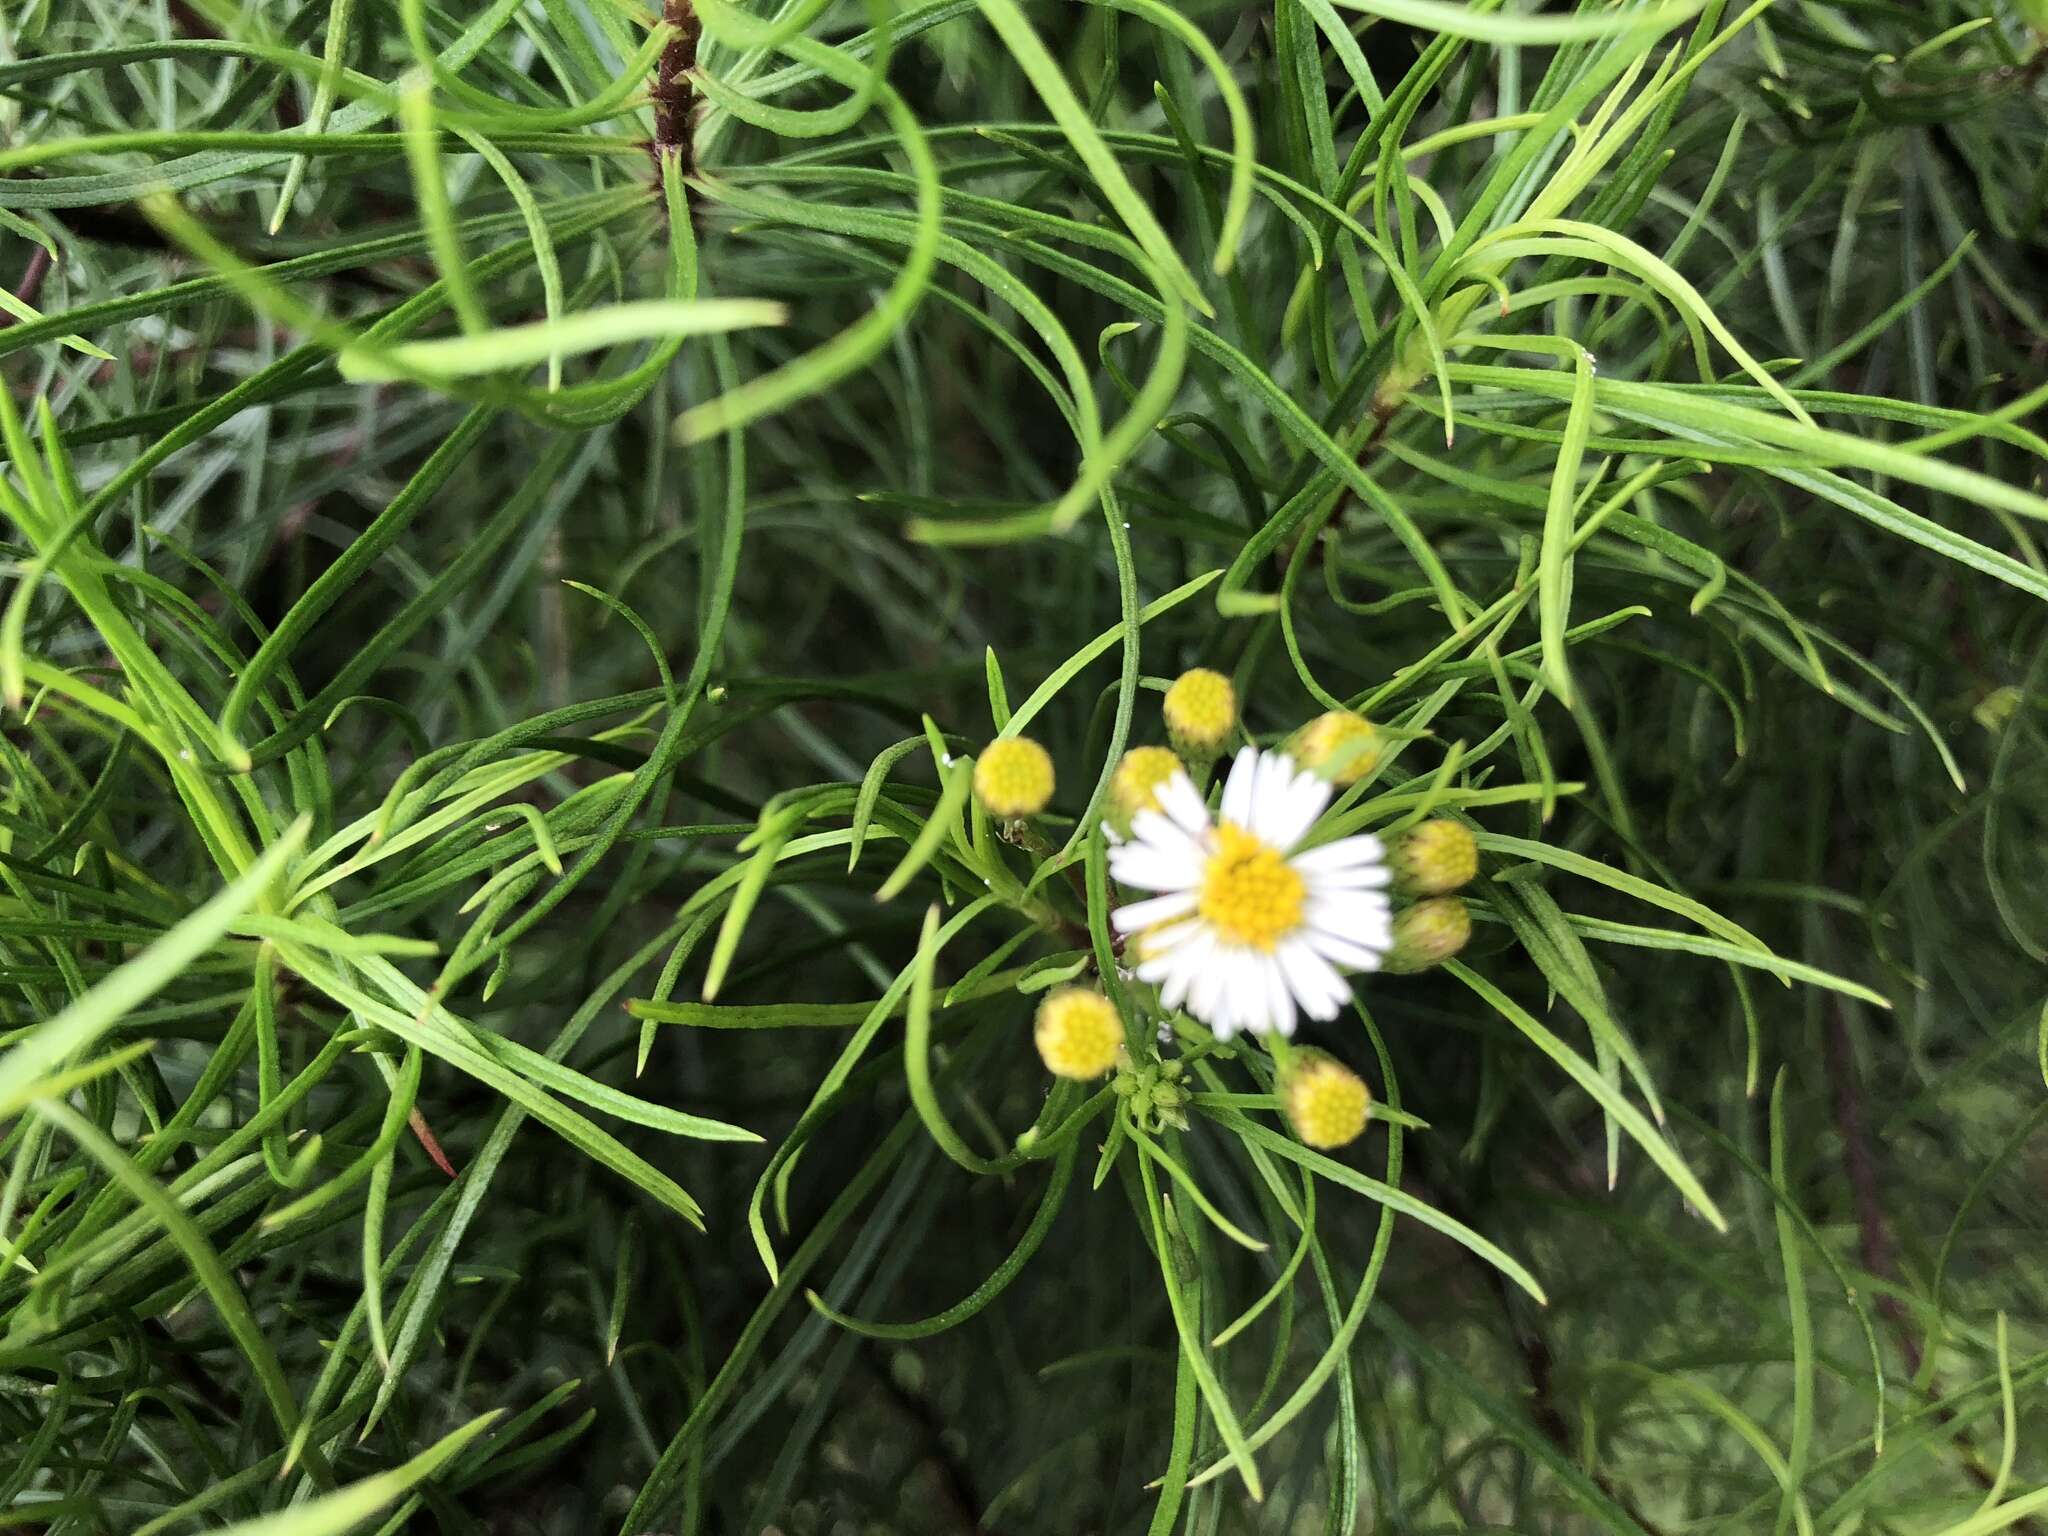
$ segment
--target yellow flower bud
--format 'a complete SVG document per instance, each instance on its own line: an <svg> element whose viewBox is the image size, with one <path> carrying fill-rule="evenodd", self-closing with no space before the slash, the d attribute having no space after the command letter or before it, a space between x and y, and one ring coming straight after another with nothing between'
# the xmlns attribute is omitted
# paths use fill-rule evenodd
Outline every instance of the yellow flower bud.
<svg viewBox="0 0 2048 1536"><path fill-rule="evenodd" d="M1034 1031L1035 1045L1044 1064L1054 1076L1084 1081L1100 1078L1116 1065L1125 1043L1124 1027L1113 1004L1100 992L1085 986L1066 986L1047 993L1037 1009Z"/></svg>
<svg viewBox="0 0 2048 1536"><path fill-rule="evenodd" d="M1384 749L1381 734L1367 719L1348 711L1329 711L1301 727L1289 742L1287 750L1300 766L1314 771L1342 787L1358 782L1377 767Z"/></svg>
<svg viewBox="0 0 2048 1536"><path fill-rule="evenodd" d="M1179 757L1168 748L1145 746L1128 750L1119 761L1110 784L1111 820L1122 831L1127 831L1132 817L1142 810L1159 810L1158 791L1182 766Z"/></svg>
<svg viewBox="0 0 2048 1536"><path fill-rule="evenodd" d="M1021 736L996 741L983 751L975 765L973 785L977 798L990 814L1003 819L1034 815L1045 808L1052 795L1055 783L1053 763L1043 747L1033 740Z"/></svg>
<svg viewBox="0 0 2048 1536"><path fill-rule="evenodd" d="M1362 1134L1369 1116L1372 1095L1364 1081L1351 1068L1324 1052L1311 1048L1292 1051L1277 1086L1284 1111L1298 1138L1310 1148L1333 1149L1347 1144Z"/></svg>
<svg viewBox="0 0 2048 1536"><path fill-rule="evenodd" d="M1456 891L1471 881L1477 873L1478 851L1473 835L1465 825L1451 818L1437 818L1419 824L1402 837L1392 851L1390 860L1400 892L1421 896L1437 896Z"/></svg>
<svg viewBox="0 0 2048 1536"><path fill-rule="evenodd" d="M1238 719L1238 708L1234 687L1225 675L1208 669L1195 669L1182 673L1167 690L1163 703L1164 722L1175 748L1185 756L1203 760L1212 759L1222 752Z"/></svg>
<svg viewBox="0 0 2048 1536"><path fill-rule="evenodd" d="M1459 953L1470 937L1471 920L1464 902L1456 896L1440 896L1415 903L1397 914L1392 922L1394 946L1383 962L1382 969L1392 973L1414 973L1437 965Z"/></svg>

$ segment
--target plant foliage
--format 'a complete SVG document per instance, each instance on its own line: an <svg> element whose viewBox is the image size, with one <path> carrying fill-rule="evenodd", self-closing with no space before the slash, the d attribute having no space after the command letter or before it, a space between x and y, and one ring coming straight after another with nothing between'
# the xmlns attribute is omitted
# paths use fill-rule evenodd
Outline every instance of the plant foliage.
<svg viewBox="0 0 2048 1536"><path fill-rule="evenodd" d="M1273 0L1248 8L1138 0L478 0L25 0L0 15L0 502L8 582L0 606L0 1527L57 1532L1057 1531L1988 1532L2048 1528L2048 1153L2048 629L2044 616L2048 50L2035 0ZM1160 692L1198 665L1232 679L1245 741L1274 746L1325 710L1366 716L1383 742L1319 836L1457 821L1477 835L1469 946L1423 974L1360 976L1353 1010L1300 1036L1366 1078L1375 1110L1362 1140L1318 1152L1289 1129L1278 1043L1218 1039L1135 981L1110 926L1111 777L1125 749L1162 742ZM1031 1048L1033 1008L1062 984L1104 987L1129 1032L1123 1066L1102 1082L1051 1081ZM978 753L1023 734L1047 746L1059 786L1043 814L993 817L971 791Z"/></svg>

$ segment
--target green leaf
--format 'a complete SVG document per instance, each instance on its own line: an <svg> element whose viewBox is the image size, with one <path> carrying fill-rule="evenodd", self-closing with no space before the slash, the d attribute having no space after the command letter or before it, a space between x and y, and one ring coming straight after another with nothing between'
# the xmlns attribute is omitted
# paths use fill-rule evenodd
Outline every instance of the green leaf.
<svg viewBox="0 0 2048 1536"><path fill-rule="evenodd" d="M1149 204L1138 194L1038 34L1015 0L978 0L981 11L1066 136L1101 193L1154 264L1176 285L1184 301L1207 317L1215 312L1179 257Z"/></svg>
<svg viewBox="0 0 2048 1536"><path fill-rule="evenodd" d="M1544 673L1551 690L1568 707L1575 707L1575 692L1565 645L1572 586L1571 550L1578 497L1578 473L1590 428L1593 391L1593 361L1582 349L1575 349L1574 389L1550 487L1540 549L1538 576L1538 606Z"/></svg>
<svg viewBox="0 0 2048 1536"><path fill-rule="evenodd" d="M37 1026L0 1056L0 1120L11 1116L49 1090L44 1081L140 1004L177 979L192 963L218 943L241 915L271 896L273 886L301 845L312 822L302 816L240 876L68 1007Z"/></svg>
<svg viewBox="0 0 2048 1536"><path fill-rule="evenodd" d="M1631 33L1654 35L1672 28L1701 9L1706 0L1681 0L1677 3L1611 6L1569 15L1530 15L1500 12L1462 0L1335 0L1340 4L1374 17L1423 30L1501 46L1574 42Z"/></svg>
<svg viewBox="0 0 2048 1536"><path fill-rule="evenodd" d="M473 335L406 343L379 350L360 347L343 352L338 362L342 377L352 382L394 381L418 377L454 379L530 366L631 341L682 338L785 324L789 313L782 303L751 299L633 300L580 312L555 320L499 327Z"/></svg>
<svg viewBox="0 0 2048 1536"><path fill-rule="evenodd" d="M1653 1160L1685 1198L1718 1231L1727 1231L1726 1219L1679 1154L1651 1124L1612 1084L1526 1011L1459 961L1446 961L1445 970L1470 988L1578 1083Z"/></svg>
<svg viewBox="0 0 2048 1536"><path fill-rule="evenodd" d="M438 1474L505 1413L495 1409L479 1415L402 1464L286 1510L216 1528L220 1536L343 1536Z"/></svg>

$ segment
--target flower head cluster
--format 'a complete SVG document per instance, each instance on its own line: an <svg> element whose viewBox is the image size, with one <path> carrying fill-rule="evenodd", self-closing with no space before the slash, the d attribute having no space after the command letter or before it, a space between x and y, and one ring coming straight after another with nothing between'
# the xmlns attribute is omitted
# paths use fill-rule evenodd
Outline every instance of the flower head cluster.
<svg viewBox="0 0 2048 1536"><path fill-rule="evenodd" d="M1287 748L1297 762L1343 787L1364 779L1378 766L1384 748L1380 730L1361 716L1347 711L1329 711L1302 727L1291 739Z"/></svg>
<svg viewBox="0 0 2048 1536"><path fill-rule="evenodd" d="M1177 750L1192 760L1209 762L1221 753L1238 721L1238 708L1235 690L1228 677L1209 669L1193 669L1182 674L1169 686L1163 701L1162 712L1168 735Z"/></svg>
<svg viewBox="0 0 2048 1536"><path fill-rule="evenodd" d="M1372 1094L1355 1071L1321 1050L1303 1049L1292 1052L1276 1083L1282 1107L1299 1140L1312 1148L1331 1149L1348 1144L1363 1132L1369 1116Z"/></svg>
<svg viewBox="0 0 2048 1536"><path fill-rule="evenodd" d="M1390 859L1396 894L1413 900L1396 914L1393 927L1394 944L1384 967L1391 972L1404 973L1424 970L1444 962L1462 950L1471 934L1471 917L1463 900L1454 894L1477 876L1478 846L1471 830L1461 822L1446 817L1420 822L1394 843Z"/></svg>
<svg viewBox="0 0 2048 1536"><path fill-rule="evenodd" d="M1036 815L1049 803L1055 786L1054 764L1043 746L1028 737L1017 736L995 741L981 753L974 766L973 786L976 797L993 817L1014 818Z"/></svg>
<svg viewBox="0 0 2048 1536"><path fill-rule="evenodd" d="M1183 1084L1185 1069L1181 1062L1170 1059L1149 1061L1135 1065L1125 1059L1111 1088L1143 1131L1156 1134L1168 1128L1186 1129L1188 1124L1186 1106L1189 1100L1188 1090Z"/></svg>
<svg viewBox="0 0 2048 1536"><path fill-rule="evenodd" d="M1477 876L1478 845L1468 825L1450 816L1427 819L1385 842L1372 835L1335 836L1322 818L1337 790L1365 782L1385 761L1387 736L1360 714L1334 709L1306 723L1274 751L1245 745L1229 762L1214 809L1200 788L1233 734L1241 735L1235 690L1223 674L1200 669L1181 674L1167 690L1161 712L1171 746L1138 746L1126 751L1109 776L1105 810L1109 875L1131 896L1109 914L1131 978L1155 988L1158 1006L1169 1014L1184 1010L1224 1041L1241 1032L1292 1036L1300 1019L1334 1020L1353 996L1347 973L1422 971L1455 955L1470 937L1471 916L1455 892ZM1118 1006L1093 986L1068 985L1047 994L1037 1007L1034 1040L1047 1069L1060 1078L1092 1082L1114 1072L1113 1089L1139 1127L1158 1130L1184 1123L1188 1094L1180 1062L1128 1049ZM1356 1140L1369 1121L1373 1095L1359 1074L1324 1050L1275 1044L1278 1107L1303 1144L1327 1151ZM975 795L991 814L1012 819L1036 815L1050 799L1053 766L1036 743L1013 737L988 747L975 767Z"/></svg>
<svg viewBox="0 0 2048 1536"><path fill-rule="evenodd" d="M1159 811L1159 792L1171 778L1183 772L1181 760L1171 749L1154 746L1140 746L1126 752L1112 775L1110 790L1112 824L1120 834L1128 835L1131 820L1139 811Z"/></svg>
<svg viewBox="0 0 2048 1536"><path fill-rule="evenodd" d="M1395 843L1390 855L1398 892L1415 896L1443 896L1464 887L1477 875L1478 849L1473 834L1463 823L1449 818L1436 818L1417 825Z"/></svg>
<svg viewBox="0 0 2048 1536"><path fill-rule="evenodd" d="M1089 986L1065 986L1047 994L1037 1009L1034 1032L1035 1045L1047 1069L1056 1076L1081 1081L1098 1079L1116 1067L1125 1043L1124 1029L1115 1007L1105 995Z"/></svg>
<svg viewBox="0 0 2048 1536"><path fill-rule="evenodd" d="M1442 896L1420 901L1402 910L1394 920L1392 949L1386 960L1386 969L1397 974L1421 971L1440 964L1460 952L1470 937L1471 919L1464 902L1456 896Z"/></svg>
<svg viewBox="0 0 2048 1536"><path fill-rule="evenodd" d="M1123 885L1153 894L1114 911L1113 927L1132 938L1138 979L1159 986L1162 1006L1187 1010L1225 1039L1239 1031L1293 1033L1300 1012L1317 1019L1333 1019L1352 995L1338 968L1373 971L1393 944L1391 904L1385 890L1391 879L1378 838L1357 835L1310 848L1305 844L1332 791L1329 782L1282 754L1244 748L1232 763L1215 819L1185 772L1174 773L1157 791L1159 810L1141 809L1131 818L1131 834L1110 853L1110 874Z"/></svg>

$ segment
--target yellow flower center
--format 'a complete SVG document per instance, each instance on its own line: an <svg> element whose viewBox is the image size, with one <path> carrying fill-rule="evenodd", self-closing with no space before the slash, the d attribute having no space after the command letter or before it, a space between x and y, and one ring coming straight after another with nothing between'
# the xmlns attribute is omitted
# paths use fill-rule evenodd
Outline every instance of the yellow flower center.
<svg viewBox="0 0 2048 1536"><path fill-rule="evenodd" d="M1268 951L1301 923L1306 890L1301 876L1288 864L1280 851L1236 825L1225 821L1217 829L1215 847L1206 864L1198 904L1199 915L1229 942Z"/></svg>
<svg viewBox="0 0 2048 1536"><path fill-rule="evenodd" d="M1382 752L1378 731L1370 722L1351 712L1334 711L1323 714L1300 729L1289 746L1299 765L1314 770L1341 786L1358 782L1376 767Z"/></svg>
<svg viewBox="0 0 2048 1536"><path fill-rule="evenodd" d="M1115 1067L1126 1036L1115 1007L1100 993L1081 985L1057 989L1042 1000L1037 1012L1034 1033L1036 1047L1047 1070L1060 1077L1083 1081L1099 1078Z"/></svg>
<svg viewBox="0 0 2048 1536"><path fill-rule="evenodd" d="M1212 754L1223 746L1237 719L1237 700L1230 679L1210 669L1194 669L1180 675L1167 690L1161 708L1169 733L1184 748Z"/></svg>
<svg viewBox="0 0 2048 1536"><path fill-rule="evenodd" d="M1014 817L1034 815L1046 806L1054 790L1054 770L1050 757L1041 746L1028 738L1019 737L996 741L984 750L975 764L973 783L977 797L993 816Z"/></svg>
<svg viewBox="0 0 2048 1536"><path fill-rule="evenodd" d="M1477 875L1477 847L1472 833L1462 824L1447 817L1423 822L1411 830L1395 848L1394 863L1403 891L1415 895L1440 895L1459 890Z"/></svg>
<svg viewBox="0 0 2048 1536"><path fill-rule="evenodd" d="M1180 759L1169 748L1145 746L1126 751L1112 778L1111 797L1115 808L1127 819L1141 810L1159 810L1158 791L1181 767Z"/></svg>
<svg viewBox="0 0 2048 1536"><path fill-rule="evenodd" d="M1336 1061L1317 1061L1294 1074L1282 1087L1286 1112L1300 1139L1310 1147L1335 1148L1353 1141L1363 1130L1369 1115L1371 1096L1361 1078Z"/></svg>

